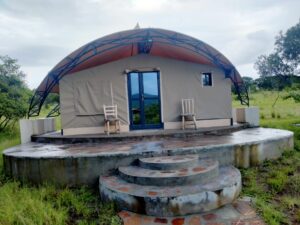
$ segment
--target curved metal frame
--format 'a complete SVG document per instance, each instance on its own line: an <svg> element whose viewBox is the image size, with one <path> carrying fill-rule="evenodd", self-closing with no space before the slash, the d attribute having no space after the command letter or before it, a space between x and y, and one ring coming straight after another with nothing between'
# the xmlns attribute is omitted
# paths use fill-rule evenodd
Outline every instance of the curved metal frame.
<svg viewBox="0 0 300 225"><path fill-rule="evenodd" d="M45 91L36 91L31 99L28 114L28 118L31 117L38 116L46 98L56 84L58 84L61 78L66 74L77 66L95 56L111 50L118 47L138 44L138 54L149 54L152 46L152 38L158 38L162 41L154 41L157 43L172 45L183 48L197 54L205 56L210 62L223 70L226 78L230 78L235 88L242 105L249 105L249 99L247 89L242 82L238 82L237 71L233 65L228 65L228 62L222 61L220 53L216 54L211 53L207 46L207 44L199 40L190 37L180 36L176 33L173 35L169 35L164 33L159 30L148 28L150 29L142 29L138 32L125 36L120 35L119 37L113 39L105 40L98 39L86 45L78 52L76 56L64 58L70 61L61 66L50 71L47 77ZM97 47L105 47L106 45L110 46L98 52ZM56 115L59 115L57 113L60 108L56 108ZM82 57L88 54L91 55L88 57ZM149 34L151 30L153 34Z"/></svg>

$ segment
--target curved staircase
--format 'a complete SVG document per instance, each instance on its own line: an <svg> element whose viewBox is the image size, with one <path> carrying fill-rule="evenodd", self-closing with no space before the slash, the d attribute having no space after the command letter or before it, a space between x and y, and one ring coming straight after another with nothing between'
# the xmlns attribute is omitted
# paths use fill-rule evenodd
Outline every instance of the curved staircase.
<svg viewBox="0 0 300 225"><path fill-rule="evenodd" d="M238 197L241 189L241 175L238 169L232 166L219 167L219 162L209 159L203 159L199 160L198 155L184 155L182 156L165 156L139 159L134 165L127 166L119 168L117 173L109 176L100 176L100 192L102 200L112 200L116 202L121 210L127 210L136 213L159 217L168 217L181 216L198 213L206 212L232 202Z"/></svg>

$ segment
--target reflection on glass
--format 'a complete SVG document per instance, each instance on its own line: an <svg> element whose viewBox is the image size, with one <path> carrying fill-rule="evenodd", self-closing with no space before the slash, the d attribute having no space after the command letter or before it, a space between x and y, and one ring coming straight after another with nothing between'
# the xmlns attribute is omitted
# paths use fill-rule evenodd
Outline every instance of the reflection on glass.
<svg viewBox="0 0 300 225"><path fill-rule="evenodd" d="M143 80L144 96L145 98L154 97L158 97L158 86L157 73L155 72L150 72L146 73L143 73Z"/></svg>
<svg viewBox="0 0 300 225"><path fill-rule="evenodd" d="M135 124L136 125L141 123L141 115L140 117L141 112L140 108L140 104L139 100L132 100L132 104L131 113L132 111L133 124Z"/></svg>
<svg viewBox="0 0 300 225"><path fill-rule="evenodd" d="M132 98L136 98L135 99L139 98L139 78L138 73L132 73L130 74L131 86L131 94Z"/></svg>
<svg viewBox="0 0 300 225"><path fill-rule="evenodd" d="M144 104L145 124L159 124L160 122L160 111L158 99L145 99Z"/></svg>
<svg viewBox="0 0 300 225"><path fill-rule="evenodd" d="M131 125L137 125L136 128L146 128L145 124L146 125L160 125L161 123L160 112L159 95L158 76L158 72L142 72L138 73L130 73L129 77L130 87L130 95L131 107L130 111L131 115Z"/></svg>

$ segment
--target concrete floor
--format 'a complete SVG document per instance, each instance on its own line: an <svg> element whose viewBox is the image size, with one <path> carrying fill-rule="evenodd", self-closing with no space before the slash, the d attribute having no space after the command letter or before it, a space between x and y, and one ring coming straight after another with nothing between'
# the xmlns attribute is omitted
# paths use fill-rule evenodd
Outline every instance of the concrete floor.
<svg viewBox="0 0 300 225"><path fill-rule="evenodd" d="M266 159L274 159L280 157L283 151L293 147L293 132L278 129L258 128L252 128L238 131L223 135L178 136L170 136L162 138L151 137L151 139L143 140L132 139L121 141L112 141L100 143L55 144L37 143L33 142L21 145L8 149L3 152L4 164L4 170L7 175L20 180L26 180L35 183L51 182L59 185L78 186L82 185L97 186L99 176L107 174L110 170L115 169L121 166L126 166L141 158L168 155L174 155L197 154L200 158L209 158L219 161L220 165L233 165L237 167L247 167L259 164Z"/></svg>
<svg viewBox="0 0 300 225"><path fill-rule="evenodd" d="M55 144L37 143L33 142L26 144L19 145L4 151L4 155L9 156L20 157L45 158L49 157L53 158L70 157L77 157L100 155L113 155L123 153L129 154L139 152L157 152L165 150L171 150L204 146L214 146L237 145L253 144L265 141L270 141L293 136L292 132L284 130L264 128L251 128L231 133L232 134L218 136L214 135L209 135L193 137L180 138L173 137L160 140L155 140L155 139L143 141L135 140L130 140L117 142L105 143L62 144Z"/></svg>

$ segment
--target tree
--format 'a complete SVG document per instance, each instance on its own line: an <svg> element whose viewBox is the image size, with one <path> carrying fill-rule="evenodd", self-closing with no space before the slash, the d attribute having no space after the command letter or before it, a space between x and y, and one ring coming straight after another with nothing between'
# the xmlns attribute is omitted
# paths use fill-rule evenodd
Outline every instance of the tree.
<svg viewBox="0 0 300 225"><path fill-rule="evenodd" d="M255 64L255 69L259 72L260 78L265 79L268 77L276 77L276 79L271 79L272 83L272 88L277 89L278 91L289 85L291 81L290 77L295 75L298 76L300 75L300 69L299 71L300 63L300 21L296 25L288 29L286 33L280 32L276 39L274 52L268 55L263 55L259 56ZM289 97L296 99L292 96L296 96L294 94ZM278 98L273 105L274 106ZM279 98L279 91L278 93Z"/></svg>
<svg viewBox="0 0 300 225"><path fill-rule="evenodd" d="M247 86L245 87L250 87L254 82L253 78L252 77L244 76L242 77L244 84Z"/></svg>
<svg viewBox="0 0 300 225"><path fill-rule="evenodd" d="M19 119L25 116L27 111L29 98L30 98L31 92L26 85L24 80L25 74L21 71L16 59L13 59L7 56L0 56L0 130L4 130L7 126L12 125Z"/></svg>
<svg viewBox="0 0 300 225"><path fill-rule="evenodd" d="M294 68L299 69L300 64L300 20L299 23L292 27L288 29L286 33L284 35L281 31L276 40L275 44L277 48L277 51L281 53L282 57L283 58L293 66ZM299 70L297 72L299 76Z"/></svg>

